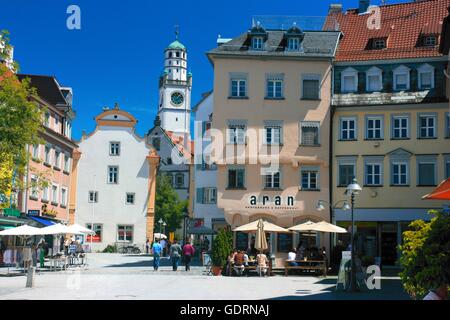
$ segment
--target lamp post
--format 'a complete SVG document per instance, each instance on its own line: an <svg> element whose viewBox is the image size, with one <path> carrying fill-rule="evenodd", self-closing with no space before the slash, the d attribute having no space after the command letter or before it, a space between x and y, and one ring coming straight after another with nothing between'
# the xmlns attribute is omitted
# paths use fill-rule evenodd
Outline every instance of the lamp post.
<svg viewBox="0 0 450 320"><path fill-rule="evenodd" d="M353 179L352 183L347 186L345 194L350 195L351 199L351 218L352 222L351 245L351 269L350 282L350 286L349 291L353 292L357 291L356 276L355 252L355 245L354 240L355 232L354 213L354 209L355 195L359 193L362 189L357 182L356 179Z"/></svg>
<svg viewBox="0 0 450 320"><path fill-rule="evenodd" d="M165 228L167 225L167 223L165 222L163 222L163 233L165 236L165 233L166 235Z"/></svg>
<svg viewBox="0 0 450 320"><path fill-rule="evenodd" d="M159 231L160 237L161 239L161 231L162 225L164 221L163 221L161 217L158 222L159 224L160 229L159 227L159 229L160 233Z"/></svg>
<svg viewBox="0 0 450 320"><path fill-rule="evenodd" d="M187 212L185 212L184 217L184 222L183 239L183 245L185 244L187 236L187 221L189 217L189 213Z"/></svg>
<svg viewBox="0 0 450 320"><path fill-rule="evenodd" d="M331 220L332 224L336 224L334 212L335 209L350 210L350 206L347 201L348 200L342 200L338 201L334 204L324 200L318 200L318 202L316 206L316 211L321 211L325 210L325 206L328 205L330 210L331 216ZM331 264L331 260L333 248L336 242L336 234L334 233L330 238L330 262ZM342 207L338 207L339 203L343 203Z"/></svg>

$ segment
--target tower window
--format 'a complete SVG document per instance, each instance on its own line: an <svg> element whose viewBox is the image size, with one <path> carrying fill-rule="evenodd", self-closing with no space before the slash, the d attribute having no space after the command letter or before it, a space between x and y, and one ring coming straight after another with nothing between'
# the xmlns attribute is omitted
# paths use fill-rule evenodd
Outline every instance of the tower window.
<svg viewBox="0 0 450 320"><path fill-rule="evenodd" d="M169 58L172 58L172 52L169 52Z"/></svg>
<svg viewBox="0 0 450 320"><path fill-rule="evenodd" d="M176 52L176 57L179 58L180 56L180 52Z"/></svg>

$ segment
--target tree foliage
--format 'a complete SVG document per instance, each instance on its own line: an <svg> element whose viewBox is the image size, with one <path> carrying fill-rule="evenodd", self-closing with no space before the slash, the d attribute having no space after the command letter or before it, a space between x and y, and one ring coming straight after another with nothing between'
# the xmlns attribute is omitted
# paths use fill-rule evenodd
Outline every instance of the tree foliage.
<svg viewBox="0 0 450 320"><path fill-rule="evenodd" d="M156 187L155 208L155 231L159 233L159 226L157 222L161 219L168 225L165 227L166 232L173 232L181 227L184 213L187 211L188 205L188 200L180 200L178 194L174 189L168 176L160 173L157 177Z"/></svg>
<svg viewBox="0 0 450 320"><path fill-rule="evenodd" d="M42 127L41 122L42 116L45 111L43 107L32 101L31 97L35 95L35 91L30 86L29 81L19 81L15 74L9 70L5 64L0 63L0 163L0 167L6 173L6 177L0 181L0 194L5 195L13 189L20 189L24 187L21 183L23 179L15 179L15 185L12 186L7 182L8 174L13 172L15 176L20 177L24 176L27 163L29 159L29 153L26 149L27 145L33 145L41 142L39 134ZM1 35L3 46L9 47L8 39L3 31Z"/></svg>
<svg viewBox="0 0 450 320"><path fill-rule="evenodd" d="M450 214L433 210L429 212L435 216L429 223L422 220L413 221L409 226L411 230L403 232L404 243L399 247L402 252L400 259L400 263L402 268L400 275L405 290L414 298L419 299L426 295L429 290L438 288L444 285L449 285L450 281Z"/></svg>
<svg viewBox="0 0 450 320"><path fill-rule="evenodd" d="M212 251L212 255L211 257L213 266L222 267L226 264L228 256L232 250L233 241L231 232L225 229L221 229L218 233L213 242Z"/></svg>

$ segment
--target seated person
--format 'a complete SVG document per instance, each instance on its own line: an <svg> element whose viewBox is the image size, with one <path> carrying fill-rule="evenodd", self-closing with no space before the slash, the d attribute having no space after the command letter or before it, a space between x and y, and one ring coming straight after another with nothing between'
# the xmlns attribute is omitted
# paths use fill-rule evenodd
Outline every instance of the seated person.
<svg viewBox="0 0 450 320"><path fill-rule="evenodd" d="M287 259L289 266L298 266L299 264L295 261L296 259L296 249L294 248L292 248L288 254L288 259Z"/></svg>
<svg viewBox="0 0 450 320"><path fill-rule="evenodd" d="M265 254L261 252L261 253L258 254L256 258L257 262L257 271L260 277L267 274L269 260Z"/></svg>
<svg viewBox="0 0 450 320"><path fill-rule="evenodd" d="M233 268L238 276L242 276L243 275L244 267L244 255L243 251L238 251L234 256L234 266Z"/></svg>
<svg viewBox="0 0 450 320"><path fill-rule="evenodd" d="M247 267L248 267L249 263L249 257L247 253L243 251L244 259L244 266Z"/></svg>
<svg viewBox="0 0 450 320"><path fill-rule="evenodd" d="M305 246L304 248L303 243L301 240L297 248L296 252L296 256L295 260L300 261L298 260L303 260L304 258Z"/></svg>

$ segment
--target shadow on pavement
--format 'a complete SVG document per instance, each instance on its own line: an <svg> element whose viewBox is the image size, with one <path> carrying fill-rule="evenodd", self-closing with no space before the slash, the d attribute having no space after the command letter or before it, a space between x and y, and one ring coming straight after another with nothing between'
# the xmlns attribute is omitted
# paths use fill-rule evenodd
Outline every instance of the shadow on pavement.
<svg viewBox="0 0 450 320"><path fill-rule="evenodd" d="M153 259L145 259L147 260L143 260L118 264L109 265L102 267L105 268L126 268L153 267ZM165 257L160 259L160 267L171 267L172 263L171 259ZM193 267L202 266L200 262L201 261L195 260L191 262L191 266ZM179 264L179 268L180 267L184 266L184 262L181 260Z"/></svg>
<svg viewBox="0 0 450 320"><path fill-rule="evenodd" d="M305 290L299 289L292 295L276 297L268 300L410 300L410 298L403 288L400 279L381 279L381 289L368 290L368 289L354 293L346 291L335 291L335 279L333 285L322 289L320 293L310 294L311 290ZM328 282L328 280L333 281L333 279L325 279L315 283L327 284L324 281Z"/></svg>

